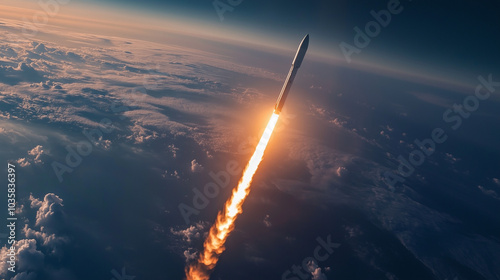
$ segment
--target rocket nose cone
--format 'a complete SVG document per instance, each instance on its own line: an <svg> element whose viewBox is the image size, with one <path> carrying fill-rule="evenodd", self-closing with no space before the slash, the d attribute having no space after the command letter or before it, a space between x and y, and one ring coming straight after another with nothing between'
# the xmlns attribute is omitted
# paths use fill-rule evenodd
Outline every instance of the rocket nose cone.
<svg viewBox="0 0 500 280"><path fill-rule="evenodd" d="M309 34L307 34L303 39L301 43L300 49L305 49L307 50L309 43Z"/></svg>
<svg viewBox="0 0 500 280"><path fill-rule="evenodd" d="M309 34L308 34L304 37L303 42L303 44L308 45L309 43Z"/></svg>
<svg viewBox="0 0 500 280"><path fill-rule="evenodd" d="M307 34L303 39L298 49L295 57L292 63L296 68L300 67L304 57L307 51L309 43L309 34Z"/></svg>

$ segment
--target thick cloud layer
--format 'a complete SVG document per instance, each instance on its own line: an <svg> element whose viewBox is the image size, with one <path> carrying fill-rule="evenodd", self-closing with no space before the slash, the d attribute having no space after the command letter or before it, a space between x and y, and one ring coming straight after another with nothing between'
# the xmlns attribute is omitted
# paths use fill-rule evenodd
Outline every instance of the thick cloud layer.
<svg viewBox="0 0 500 280"><path fill-rule="evenodd" d="M64 268L53 268L59 266L52 259L60 259L64 257L64 246L70 242L70 238L61 233L68 227L65 217L65 213L62 205L63 200L53 193L49 193L41 200L31 196L29 201L30 207L36 211L36 216L33 227L29 227L29 222L25 224L22 233L23 238L18 240L15 244L17 260L17 265L14 279L18 280L25 279L43 279L47 277L55 277L52 279L61 279L62 275L71 279L77 279ZM12 274L8 270L9 264L7 264L9 248L5 245L1 250L2 261L0 265L0 275L7 277Z"/></svg>

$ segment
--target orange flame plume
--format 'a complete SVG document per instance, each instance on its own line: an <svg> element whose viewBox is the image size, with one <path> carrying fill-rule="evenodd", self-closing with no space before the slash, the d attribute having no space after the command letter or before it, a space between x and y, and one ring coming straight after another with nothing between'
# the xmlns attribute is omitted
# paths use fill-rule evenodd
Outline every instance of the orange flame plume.
<svg viewBox="0 0 500 280"><path fill-rule="evenodd" d="M224 245L227 238L234 228L234 223L238 216L242 211L242 206L249 193L252 179L259 165L263 158L264 153L279 117L280 116L274 112L258 144L255 151L246 167L240 180L237 186L233 191L231 198L227 201L223 210L219 212L215 223L211 228L208 236L204 243L204 250L200 253L198 261L189 265L185 269L187 280L208 280L212 269L216 266L220 256L225 249Z"/></svg>

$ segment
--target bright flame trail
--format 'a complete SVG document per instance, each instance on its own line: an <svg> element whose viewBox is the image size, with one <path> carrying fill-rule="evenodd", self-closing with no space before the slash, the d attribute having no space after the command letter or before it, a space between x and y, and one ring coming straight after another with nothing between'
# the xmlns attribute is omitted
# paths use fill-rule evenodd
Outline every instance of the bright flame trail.
<svg viewBox="0 0 500 280"><path fill-rule="evenodd" d="M187 266L185 270L187 280L209 280L210 273L216 265L220 256L225 249L224 245L229 235L234 228L234 223L240 213L242 213L242 206L249 193L252 179L263 157L264 153L274 129L294 79L307 51L309 42L309 35L306 35L300 44L291 66L290 70L276 103L274 112L257 146L255 151L246 167L240 180L237 186L233 191L231 198L227 201L223 210L219 212L215 223L209 231L209 235L205 241L204 246L204 250L200 253L198 261Z"/></svg>
<svg viewBox="0 0 500 280"><path fill-rule="evenodd" d="M252 179L263 157L264 153L279 117L278 113L274 112L257 146L255 151L246 167L240 180L237 186L233 191L231 198L227 201L223 210L218 213L217 220L210 230L207 238L204 244L204 251L200 253L198 261L186 267L186 274L187 280L208 280L210 272L216 265L220 256L225 249L224 245L227 238L234 228L234 223L240 213L242 213L242 206L250 190Z"/></svg>

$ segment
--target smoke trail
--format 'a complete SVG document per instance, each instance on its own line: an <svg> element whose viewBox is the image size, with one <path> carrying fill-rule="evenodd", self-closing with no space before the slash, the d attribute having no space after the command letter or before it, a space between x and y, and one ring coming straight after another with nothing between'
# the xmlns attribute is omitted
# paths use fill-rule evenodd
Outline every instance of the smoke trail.
<svg viewBox="0 0 500 280"><path fill-rule="evenodd" d="M279 117L280 116L274 112L257 146L255 151L246 167L240 180L237 186L233 191L231 198L227 201L223 210L219 212L215 223L211 228L208 236L204 244L204 250L200 253L198 261L187 266L185 270L187 280L208 280L212 269L216 266L220 256L225 249L224 245L227 238L234 228L234 223L240 213L242 213L242 206L250 190L250 186L253 177L263 157L264 153Z"/></svg>

